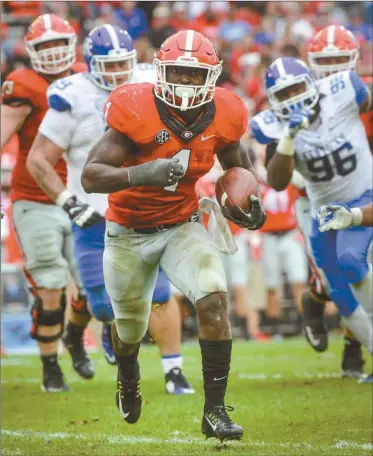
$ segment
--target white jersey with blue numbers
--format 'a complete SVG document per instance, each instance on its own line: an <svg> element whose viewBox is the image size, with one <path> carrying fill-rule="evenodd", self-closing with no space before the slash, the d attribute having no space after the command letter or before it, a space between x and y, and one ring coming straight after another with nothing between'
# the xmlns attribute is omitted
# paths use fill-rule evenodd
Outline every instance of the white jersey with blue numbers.
<svg viewBox="0 0 373 456"><path fill-rule="evenodd" d="M306 190L311 202L311 209L313 217L321 205L331 202L350 202L372 188L372 157L364 126L360 119L359 112L359 105L368 98L367 88L358 76L353 72L347 71L334 74L318 81L318 87L320 94L320 114L312 123L308 129L301 130L295 137L295 151L296 169L302 174L306 181ZM258 142L262 144L277 142L282 136L287 122L278 118L272 110L268 109L258 114L252 119L251 124L253 135Z"/></svg>
<svg viewBox="0 0 373 456"><path fill-rule="evenodd" d="M103 114L103 107L110 93L92 82L90 75L86 73L80 73L59 80L50 86L47 93L50 108L47 112L39 128L41 133L64 150L64 157L67 163L68 170L67 189L81 201L91 206L103 216L108 205L106 194L86 194L81 184L81 174L89 153L93 146L104 133L107 127ZM155 69L149 64L139 64L134 71L131 83L149 82L154 84L156 77Z"/></svg>

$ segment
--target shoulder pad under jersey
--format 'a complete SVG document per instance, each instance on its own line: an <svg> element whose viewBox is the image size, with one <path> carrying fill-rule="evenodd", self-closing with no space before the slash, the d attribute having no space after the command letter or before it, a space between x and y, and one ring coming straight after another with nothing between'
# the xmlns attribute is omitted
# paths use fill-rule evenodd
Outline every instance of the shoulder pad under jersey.
<svg viewBox="0 0 373 456"><path fill-rule="evenodd" d="M267 109L255 115L251 120L250 124L252 135L258 143L263 144L269 144L273 142L277 141L281 138L283 131L284 127L279 120L272 109Z"/></svg>
<svg viewBox="0 0 373 456"><path fill-rule="evenodd" d="M67 77L59 79L56 81L48 88L47 95L49 107L57 111L63 112L64 111L72 110L82 92L86 91L87 80L81 72Z"/></svg>
<svg viewBox="0 0 373 456"><path fill-rule="evenodd" d="M238 141L247 130L248 124L248 112L246 107L240 97L233 91L217 87L215 92L214 99L216 107L216 112L214 121L218 135L224 142L231 143Z"/></svg>
<svg viewBox="0 0 373 456"><path fill-rule="evenodd" d="M351 108L356 110L356 106L358 106L368 98L368 91L367 87L360 77L353 71L344 71L342 72L335 73L322 79L317 82L320 93L327 97L331 98L334 105L338 109L342 109Z"/></svg>
<svg viewBox="0 0 373 456"><path fill-rule="evenodd" d="M7 77L2 86L2 100L4 105L14 100L20 100L27 104L33 105L38 104L38 100L45 100L45 92L49 84L44 78L33 70L28 68L20 68L10 73Z"/></svg>
<svg viewBox="0 0 373 456"><path fill-rule="evenodd" d="M157 111L155 105L153 91L153 85L148 83L139 83L137 84L129 84L123 85L115 89L109 96L104 109L106 121L109 127L123 134L135 142L141 137L148 134L151 129L152 121L152 116L157 116Z"/></svg>

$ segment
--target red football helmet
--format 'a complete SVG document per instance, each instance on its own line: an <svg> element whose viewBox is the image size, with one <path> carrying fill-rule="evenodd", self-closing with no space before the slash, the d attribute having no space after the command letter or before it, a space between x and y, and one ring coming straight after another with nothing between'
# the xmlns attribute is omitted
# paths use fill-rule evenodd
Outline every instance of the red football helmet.
<svg viewBox="0 0 373 456"><path fill-rule="evenodd" d="M211 101L214 95L217 80L222 70L222 64L219 60L215 49L213 45L205 36L198 32L191 30L185 30L177 33L168 38L162 45L155 57L154 62L157 74L157 80L155 86L155 93L157 97L173 108L178 108L182 110L193 109ZM205 81L204 85L186 85L174 84L167 81L167 68L176 66L203 69L207 70Z"/></svg>
<svg viewBox="0 0 373 456"><path fill-rule="evenodd" d="M75 31L67 21L56 15L52 14L45 14L38 17L30 26L27 34L25 38L25 47L29 55L33 69L39 73L48 74L59 74L67 70L76 61L76 45L77 39ZM37 50L40 44L57 40L65 40L66 44Z"/></svg>
<svg viewBox="0 0 373 456"><path fill-rule="evenodd" d="M353 34L342 26L331 25L323 29L317 33L309 47L308 52L308 57L310 66L316 77L321 78L340 71L350 70L354 70L359 56L359 43Z"/></svg>

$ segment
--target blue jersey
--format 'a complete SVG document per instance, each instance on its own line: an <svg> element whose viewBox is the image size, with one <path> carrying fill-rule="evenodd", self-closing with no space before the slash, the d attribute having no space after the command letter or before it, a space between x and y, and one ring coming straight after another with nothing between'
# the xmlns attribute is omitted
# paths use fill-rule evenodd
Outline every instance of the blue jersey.
<svg viewBox="0 0 373 456"><path fill-rule="evenodd" d="M334 201L347 202L357 198L371 188L373 177L372 170L373 162L364 126L360 119L359 112L359 105L367 99L368 95L366 86L354 72L345 71L331 75L317 82L320 95L320 114L312 123L308 129L300 130L295 139L295 152L296 168L306 180L306 190L311 202L311 210L313 217L321 205ZM252 119L251 126L254 138L261 144L268 144L278 141L283 134L286 123L275 115L274 111L268 109L258 114Z"/></svg>

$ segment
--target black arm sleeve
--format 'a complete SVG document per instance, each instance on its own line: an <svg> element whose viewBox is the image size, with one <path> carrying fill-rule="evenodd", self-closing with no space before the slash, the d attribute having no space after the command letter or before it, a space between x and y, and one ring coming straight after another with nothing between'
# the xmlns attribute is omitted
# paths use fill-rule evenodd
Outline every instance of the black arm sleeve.
<svg viewBox="0 0 373 456"><path fill-rule="evenodd" d="M266 169L267 167L269 162L274 155L276 151L277 145L279 143L275 142L271 142L273 143L268 144L266 148L265 165Z"/></svg>

